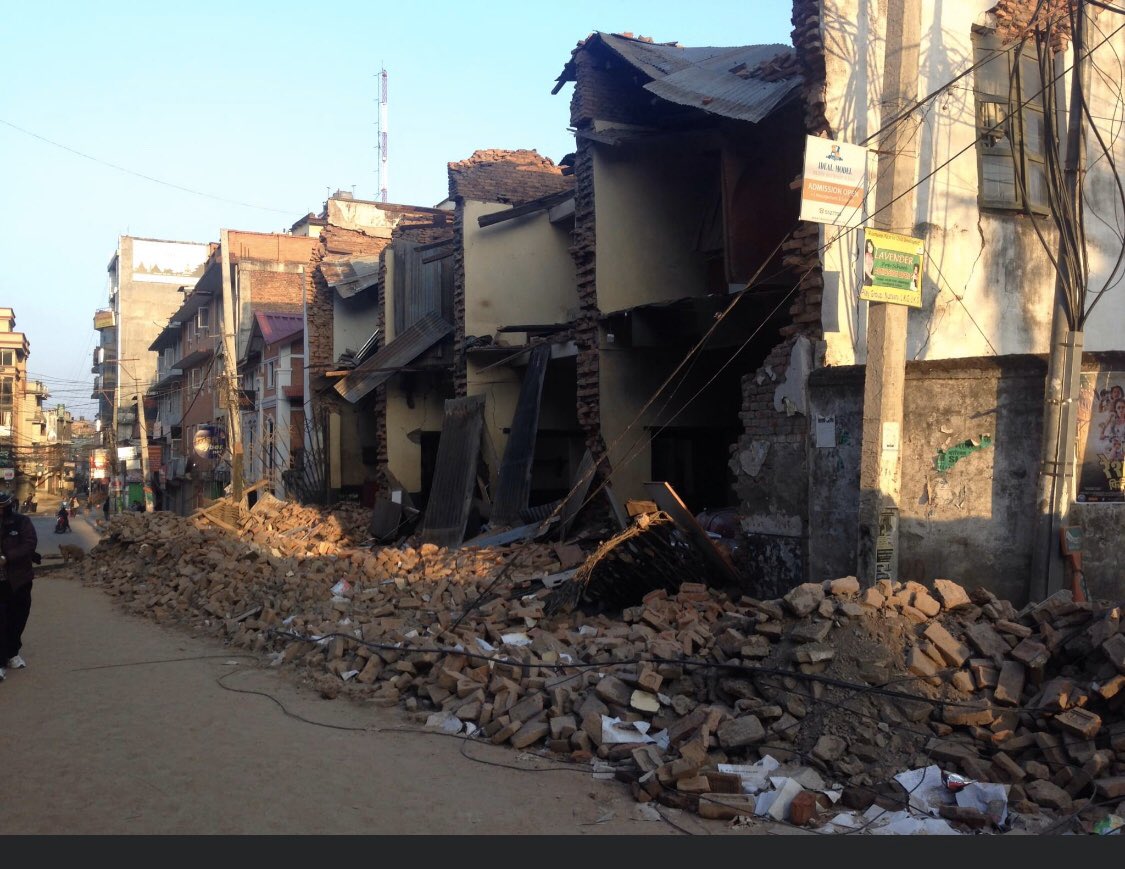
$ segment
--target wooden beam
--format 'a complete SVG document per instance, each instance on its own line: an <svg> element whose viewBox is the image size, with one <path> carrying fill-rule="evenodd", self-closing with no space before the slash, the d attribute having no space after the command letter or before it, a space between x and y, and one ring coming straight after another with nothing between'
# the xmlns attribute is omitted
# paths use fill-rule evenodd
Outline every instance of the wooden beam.
<svg viewBox="0 0 1125 869"><path fill-rule="evenodd" d="M524 204L508 210L481 216L478 220L478 225L483 228L548 209L574 196L574 192L570 190L550 195Z"/></svg>

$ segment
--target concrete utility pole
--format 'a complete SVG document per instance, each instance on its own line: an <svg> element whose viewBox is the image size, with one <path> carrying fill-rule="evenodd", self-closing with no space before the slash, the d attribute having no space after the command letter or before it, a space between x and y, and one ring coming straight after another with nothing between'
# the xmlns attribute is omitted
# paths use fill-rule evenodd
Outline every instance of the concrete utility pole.
<svg viewBox="0 0 1125 869"><path fill-rule="evenodd" d="M905 305L869 302L861 451L857 578L868 587L880 578L897 579L898 525L901 475L901 441L905 372L905 351L908 309ZM913 112L883 131L879 145L879 179L877 183L875 228L911 236L915 214L916 140L919 124ZM920 0L889 0L887 10L880 126L884 127L917 99L920 26Z"/></svg>
<svg viewBox="0 0 1125 869"><path fill-rule="evenodd" d="M1072 271L1067 248L1084 258L1085 240L1081 205L1085 142L1082 118L1082 81L1085 46L1085 2L1078 0L1073 38L1073 61L1064 170L1066 211L1062 216L1055 290L1055 300L1046 383L1040 468L1036 502L1036 522L1028 596L1035 601L1064 587L1065 568L1060 548L1059 533L1068 513L1070 501L1075 496L1077 415L1084 339L1081 322L1083 310L1071 310L1069 299L1083 301L1087 276Z"/></svg>
<svg viewBox="0 0 1125 869"><path fill-rule="evenodd" d="M226 380L228 423L232 470L231 493L236 505L241 507L243 496L243 449L238 381L236 346L236 327L228 230L223 229L220 233L222 290L222 349L224 360L224 376Z"/></svg>

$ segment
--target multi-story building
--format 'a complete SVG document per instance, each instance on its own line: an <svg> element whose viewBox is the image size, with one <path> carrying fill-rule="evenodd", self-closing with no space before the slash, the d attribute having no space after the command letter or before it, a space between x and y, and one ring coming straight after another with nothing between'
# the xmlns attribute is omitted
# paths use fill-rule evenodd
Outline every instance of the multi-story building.
<svg viewBox="0 0 1125 869"><path fill-rule="evenodd" d="M108 305L95 313L94 325L101 335L100 346L95 350L93 371L96 375L92 397L98 399L105 448L109 451L112 472L109 485L118 509L144 498L144 482L139 452L141 423L137 410L156 373L157 359L148 349L168 318L183 302L183 290L195 287L211 249L207 244L122 236L108 266Z"/></svg>
<svg viewBox="0 0 1125 869"><path fill-rule="evenodd" d="M232 300L233 345L237 359L245 360L258 313L301 318L305 270L317 242L315 237L222 230L220 244L213 245L198 281L149 345L156 372L147 395L153 414L149 430L151 467L156 473L153 486L156 505L185 514L221 495L231 476L230 462L219 445L228 443L229 367L224 356L222 333L225 321L224 300ZM244 476L256 468L254 449L244 449ZM252 410L250 392L239 392L239 413Z"/></svg>
<svg viewBox="0 0 1125 869"><path fill-rule="evenodd" d="M3 306L0 310L0 486L13 492L24 502L32 488L24 466L32 438L26 428L24 395L27 387L27 361L31 347L25 334L16 331L16 318L12 308Z"/></svg>

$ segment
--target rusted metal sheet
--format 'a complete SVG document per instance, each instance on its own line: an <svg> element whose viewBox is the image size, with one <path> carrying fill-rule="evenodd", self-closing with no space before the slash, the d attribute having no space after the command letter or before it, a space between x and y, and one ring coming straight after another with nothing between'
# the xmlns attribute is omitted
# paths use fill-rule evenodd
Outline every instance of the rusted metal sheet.
<svg viewBox="0 0 1125 869"><path fill-rule="evenodd" d="M706 558L709 565L717 578L730 585L739 585L740 577L724 551L718 547L702 528L668 482L645 482L645 488L661 511L671 516L678 526L695 544Z"/></svg>
<svg viewBox="0 0 1125 869"><path fill-rule="evenodd" d="M520 511L528 506L532 472L544 380L550 356L550 344L540 344L532 349L530 363L525 371L508 438L502 458L492 511L492 522L497 525L515 524L519 519Z"/></svg>
<svg viewBox="0 0 1125 869"><path fill-rule="evenodd" d="M407 365L443 338L454 331L454 327L437 314L433 313L422 318L412 326L399 334L389 343L336 383L333 389L350 402L355 403L388 379L398 370Z"/></svg>
<svg viewBox="0 0 1125 869"><path fill-rule="evenodd" d="M476 476L483 423L484 396L470 396L446 401L433 481L430 489L421 536L422 542L454 549L461 545L465 534Z"/></svg>
<svg viewBox="0 0 1125 869"><path fill-rule="evenodd" d="M770 44L729 47L685 47L680 45L651 43L607 33L597 33L589 39L600 42L652 80L642 87L665 100L721 116L757 123L795 96L801 84L801 77L796 75L773 81L755 76L752 71L764 62L794 51L791 47L781 44ZM565 82L576 80L577 69L573 60L563 69L553 92L557 93Z"/></svg>
<svg viewBox="0 0 1125 869"><path fill-rule="evenodd" d="M321 271L329 285L343 298L349 298L376 285L380 275L380 255L359 255L342 258L330 257L321 263Z"/></svg>

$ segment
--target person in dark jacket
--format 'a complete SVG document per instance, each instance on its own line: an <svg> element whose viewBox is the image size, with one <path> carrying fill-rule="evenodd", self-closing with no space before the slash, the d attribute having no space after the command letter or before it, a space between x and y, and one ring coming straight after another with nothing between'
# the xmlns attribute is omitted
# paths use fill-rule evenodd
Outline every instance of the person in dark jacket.
<svg viewBox="0 0 1125 869"><path fill-rule="evenodd" d="M0 492L0 682L4 677L4 666L15 669L26 667L26 663L20 655L23 632L30 614L32 585L34 576L33 565L37 543L37 536L31 519L15 511L16 500L10 492Z"/></svg>

